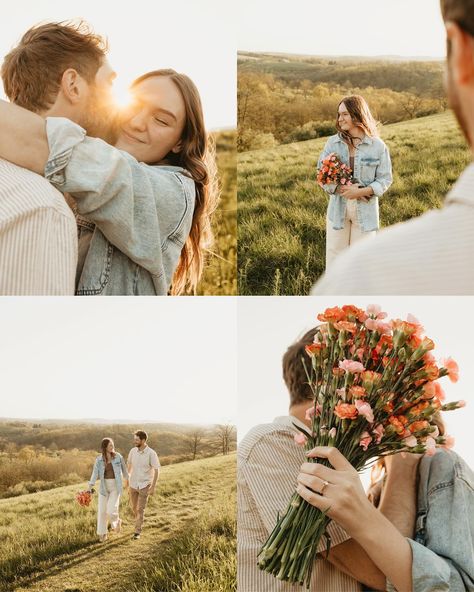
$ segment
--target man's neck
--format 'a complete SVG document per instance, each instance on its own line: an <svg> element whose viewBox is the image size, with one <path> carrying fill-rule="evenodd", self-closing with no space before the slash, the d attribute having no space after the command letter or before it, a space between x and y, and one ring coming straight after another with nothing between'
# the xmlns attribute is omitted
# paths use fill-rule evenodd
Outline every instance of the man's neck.
<svg viewBox="0 0 474 592"><path fill-rule="evenodd" d="M305 416L307 409L311 407L313 401L309 400L304 402L295 404L290 406L289 410L289 414L297 419L307 426L311 428L311 422L306 419Z"/></svg>

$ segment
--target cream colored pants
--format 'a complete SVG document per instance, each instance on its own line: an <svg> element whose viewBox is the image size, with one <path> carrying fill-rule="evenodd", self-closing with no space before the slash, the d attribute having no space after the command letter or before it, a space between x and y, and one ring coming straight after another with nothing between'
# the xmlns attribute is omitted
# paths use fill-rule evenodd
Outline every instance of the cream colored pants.
<svg viewBox="0 0 474 592"><path fill-rule="evenodd" d="M360 240L367 237L372 237L376 235L377 231L363 231L358 220L357 213L357 200L347 200L346 209L346 214L344 222L344 226L341 230L336 230L332 227L332 223L327 216L326 221L326 268L327 270L339 253L351 245Z"/></svg>
<svg viewBox="0 0 474 592"><path fill-rule="evenodd" d="M111 523L112 528L116 528L119 520L119 511L120 495L117 490L115 479L105 479L105 483L107 495L99 494L98 506L97 529L97 535L103 535L107 534L108 521Z"/></svg>

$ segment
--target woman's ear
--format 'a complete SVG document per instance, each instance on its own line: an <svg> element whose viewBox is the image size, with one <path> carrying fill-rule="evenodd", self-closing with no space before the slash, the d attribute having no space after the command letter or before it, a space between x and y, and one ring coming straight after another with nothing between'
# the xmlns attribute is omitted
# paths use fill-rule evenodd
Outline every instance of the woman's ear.
<svg viewBox="0 0 474 592"><path fill-rule="evenodd" d="M84 87L86 83L82 77L78 73L74 68L68 68L62 75L60 86L62 92L64 96L70 103L75 104L79 102L83 97L85 89Z"/></svg>
<svg viewBox="0 0 474 592"><path fill-rule="evenodd" d="M182 140L179 140L177 144L171 149L171 152L178 154L182 149Z"/></svg>
<svg viewBox="0 0 474 592"><path fill-rule="evenodd" d="M456 23L451 21L446 23L446 30L448 45L450 49L448 59L452 77L458 86L465 86L474 82L474 39Z"/></svg>

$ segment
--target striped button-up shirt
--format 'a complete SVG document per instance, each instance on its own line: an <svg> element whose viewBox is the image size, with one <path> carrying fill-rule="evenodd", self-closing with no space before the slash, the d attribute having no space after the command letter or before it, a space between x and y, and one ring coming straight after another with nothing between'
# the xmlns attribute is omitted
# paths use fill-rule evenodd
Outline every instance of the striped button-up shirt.
<svg viewBox="0 0 474 592"><path fill-rule="evenodd" d="M417 218L386 229L369 241L362 241L350 247L335 260L331 268L313 288L312 293L318 295L474 295L474 164L470 164L447 195L443 209L431 211Z"/></svg>
<svg viewBox="0 0 474 592"><path fill-rule="evenodd" d="M74 289L77 258L77 230L74 216L64 199L63 195L41 176L6 161L0 159L0 295L74 295Z"/></svg>
<svg viewBox="0 0 474 592"><path fill-rule="evenodd" d="M297 446L294 441L294 436L297 432L292 423L307 429L297 418L290 416L276 418L273 423L257 426L248 433L238 446L238 592L301 592L301 586L279 581L269 574L260 570L257 565L257 554L276 524L277 516L285 511L289 501L296 488L297 476L305 457L303 449ZM314 592L352 592L361 590L360 584L338 570L320 555L315 561L310 590ZM333 547L349 539L347 533L333 521L328 528ZM324 536L319 548L319 552L324 552L327 546Z"/></svg>

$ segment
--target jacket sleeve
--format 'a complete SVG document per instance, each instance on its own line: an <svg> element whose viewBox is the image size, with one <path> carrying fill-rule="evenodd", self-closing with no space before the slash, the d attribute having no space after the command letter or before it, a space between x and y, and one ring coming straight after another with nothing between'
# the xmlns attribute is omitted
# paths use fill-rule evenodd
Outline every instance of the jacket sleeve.
<svg viewBox="0 0 474 592"><path fill-rule="evenodd" d="M468 478L462 478L456 475L452 477L445 475L431 486L427 497L428 503L423 525L421 529L421 542L408 539L411 547L413 560L412 567L413 592L474 592L474 491ZM389 585L386 590L394 591L393 586Z"/></svg>
<svg viewBox="0 0 474 592"><path fill-rule="evenodd" d="M328 139L323 150L320 155L318 161L317 166L318 172L321 167L323 160L332 152L334 151L331 139ZM337 188L337 184L329 184L321 187L325 192L331 195L335 193Z"/></svg>
<svg viewBox="0 0 474 592"><path fill-rule="evenodd" d="M183 175L157 166L153 167L139 162L127 153L119 150L99 139L86 137L84 129L65 118L47 118L47 131L50 153L45 169L45 177L61 192L71 194L76 203L78 212L92 221L112 244L133 261L145 269L154 277L161 277L164 272L162 248L167 240L188 236L194 205L194 183Z"/></svg>
<svg viewBox="0 0 474 592"><path fill-rule="evenodd" d="M385 193L392 183L393 180L391 160L389 151L386 145L384 143L384 148L380 159L380 163L377 168L375 179L369 186L372 187L375 196L381 197Z"/></svg>
<svg viewBox="0 0 474 592"><path fill-rule="evenodd" d="M90 489L93 487L96 482L98 478L98 460L96 459L94 463L93 470L88 484Z"/></svg>

